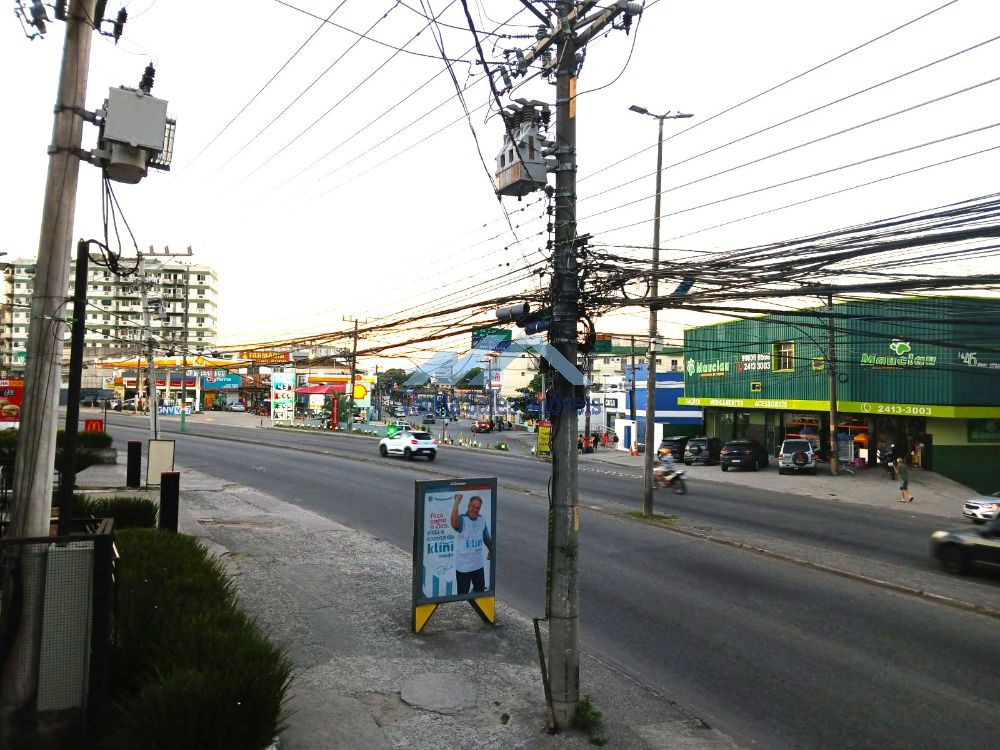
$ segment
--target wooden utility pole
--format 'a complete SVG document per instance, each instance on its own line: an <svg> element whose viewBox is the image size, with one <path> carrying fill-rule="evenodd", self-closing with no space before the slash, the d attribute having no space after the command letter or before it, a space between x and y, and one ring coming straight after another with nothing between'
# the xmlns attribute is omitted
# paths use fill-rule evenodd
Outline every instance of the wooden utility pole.
<svg viewBox="0 0 1000 750"><path fill-rule="evenodd" d="M353 322L354 326L353 335L350 375L349 382L346 389L348 397L349 408L346 418L346 430L348 433L352 432L353 426L354 392L354 385L357 369L357 361L358 329L359 323L358 319L344 318L345 322Z"/></svg>

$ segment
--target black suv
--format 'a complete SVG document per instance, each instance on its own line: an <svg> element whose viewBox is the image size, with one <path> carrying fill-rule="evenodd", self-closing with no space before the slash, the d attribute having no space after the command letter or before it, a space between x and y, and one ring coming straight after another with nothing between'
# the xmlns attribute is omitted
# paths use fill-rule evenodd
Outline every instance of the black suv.
<svg viewBox="0 0 1000 750"><path fill-rule="evenodd" d="M719 461L722 444L720 439L701 436L689 438L683 453L683 458L685 465L690 465L698 463L709 465Z"/></svg>
<svg viewBox="0 0 1000 750"><path fill-rule="evenodd" d="M661 459L668 447L672 456L675 460L683 456L685 448L689 438L686 436L675 436L671 437L666 437L662 439L657 452L657 457Z"/></svg>
<svg viewBox="0 0 1000 750"><path fill-rule="evenodd" d="M729 441L720 450L720 462L722 471L727 471L732 466L756 471L769 465L769 457L764 446L755 440L749 439Z"/></svg>

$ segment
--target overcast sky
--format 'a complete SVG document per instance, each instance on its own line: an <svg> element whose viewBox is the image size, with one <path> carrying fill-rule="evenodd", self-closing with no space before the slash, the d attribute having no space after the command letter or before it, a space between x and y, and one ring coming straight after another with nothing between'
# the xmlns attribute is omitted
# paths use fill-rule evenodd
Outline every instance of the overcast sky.
<svg viewBox="0 0 1000 750"><path fill-rule="evenodd" d="M141 248L193 248L195 261L216 267L220 281L220 342L232 344L345 329L344 316L373 320L496 296L498 275L513 274L516 289L532 288L519 269L541 258L544 203L504 199L516 229L511 234L424 17L421 4L441 15L445 51L453 58L476 59L460 0L318 0L219 2L128 0L129 19L121 43L95 37L87 107L98 108L112 85L136 85L149 60L158 68L153 94L166 100L178 123L173 170L115 190ZM626 35L617 30L591 44L578 85L583 94L578 102L579 230L611 244L650 244L655 147L608 170L601 169L656 142L656 122L628 111L629 104L694 113L690 119L666 122L665 165L679 161L1000 35L1000 1L960 0L916 23L728 113L703 124L703 120L946 3L942 0L841 0L835 4L794 0L659 0ZM1000 83L991 83L803 149L687 186L718 171L990 80L1000 74L1000 40L664 172L663 245L698 255L846 226L993 192L1000 172L999 150L713 230L699 230L824 193L999 145L999 127L699 209L702 204L1000 122ZM28 41L10 15L0 26L0 55L6 116L0 120L4 182L0 212L0 249L15 257L35 255L64 24L51 22L48 37ZM488 115L488 90L480 67L468 62L452 67L465 96L489 173L501 144L501 123ZM537 23L517 0L471 0L476 27L502 32L532 36ZM100 172L82 166L75 229L76 236L101 237ZM319 20L290 6L330 20L395 46L419 55L394 50L326 24L257 99L231 121L320 25ZM642 332L647 313L639 309L601 321L604 331ZM483 40L488 60L500 60L504 47L527 46L531 40L488 37ZM536 78L514 94L554 102L554 88ZM664 328L674 335L697 318L665 317ZM93 146L95 128L87 125L84 145Z"/></svg>

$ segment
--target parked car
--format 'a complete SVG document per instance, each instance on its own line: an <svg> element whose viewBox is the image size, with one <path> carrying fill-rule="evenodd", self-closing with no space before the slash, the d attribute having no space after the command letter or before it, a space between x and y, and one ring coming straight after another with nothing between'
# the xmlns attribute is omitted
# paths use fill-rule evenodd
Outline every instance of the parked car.
<svg viewBox="0 0 1000 750"><path fill-rule="evenodd" d="M810 441L803 439L788 439L782 442L778 457L779 474L804 471L815 475L817 471L817 463L818 457L813 445Z"/></svg>
<svg viewBox="0 0 1000 750"><path fill-rule="evenodd" d="M671 437L666 437L661 440L657 453L657 457L662 457L665 453L667 448L669 448L672 456L676 459L680 459L684 453L686 445L689 439L687 436L675 436Z"/></svg>
<svg viewBox="0 0 1000 750"><path fill-rule="evenodd" d="M425 456L430 461L435 461L437 450L437 442L428 432L408 430L403 430L392 436L388 436L380 441L379 448L380 455L384 457L390 455L400 455L409 460L419 455Z"/></svg>
<svg viewBox="0 0 1000 750"><path fill-rule="evenodd" d="M478 420L472 424L470 429L473 433L482 432L488 433L493 431L493 424L488 420Z"/></svg>
<svg viewBox="0 0 1000 750"><path fill-rule="evenodd" d="M769 465L769 457L763 445L752 439L728 441L720 450L720 464L722 471L728 471L731 466L755 471Z"/></svg>
<svg viewBox="0 0 1000 750"><path fill-rule="evenodd" d="M720 438L700 436L690 438L687 442L683 454L684 465L692 465L698 463L709 465L719 461L722 444Z"/></svg>
<svg viewBox="0 0 1000 750"><path fill-rule="evenodd" d="M428 413L423 416L422 421L423 424L436 424L436 418L434 414Z"/></svg>
<svg viewBox="0 0 1000 750"><path fill-rule="evenodd" d="M931 539L932 554L939 562L944 570L953 574L962 574L970 571L974 565L982 564L992 566L1000 566L1000 514L996 514L987 526L972 528L966 527L948 531L939 530L933 533Z"/></svg>
<svg viewBox="0 0 1000 750"><path fill-rule="evenodd" d="M231 402L224 405L224 410L232 412L245 412L246 408L244 404L239 402Z"/></svg>
<svg viewBox="0 0 1000 750"><path fill-rule="evenodd" d="M982 525L993 519L998 515L997 511L1000 510L1000 492L997 492L990 496L978 496L964 502L963 515L971 521L976 524Z"/></svg>

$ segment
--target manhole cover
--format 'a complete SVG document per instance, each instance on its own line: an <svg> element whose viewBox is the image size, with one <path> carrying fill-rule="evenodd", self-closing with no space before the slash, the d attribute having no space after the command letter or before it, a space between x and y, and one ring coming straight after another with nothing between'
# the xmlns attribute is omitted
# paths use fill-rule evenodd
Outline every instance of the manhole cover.
<svg viewBox="0 0 1000 750"><path fill-rule="evenodd" d="M476 705L475 688L470 682L459 675L450 673L427 673L411 678L403 684L400 693L402 700L415 707L446 714L456 713Z"/></svg>

